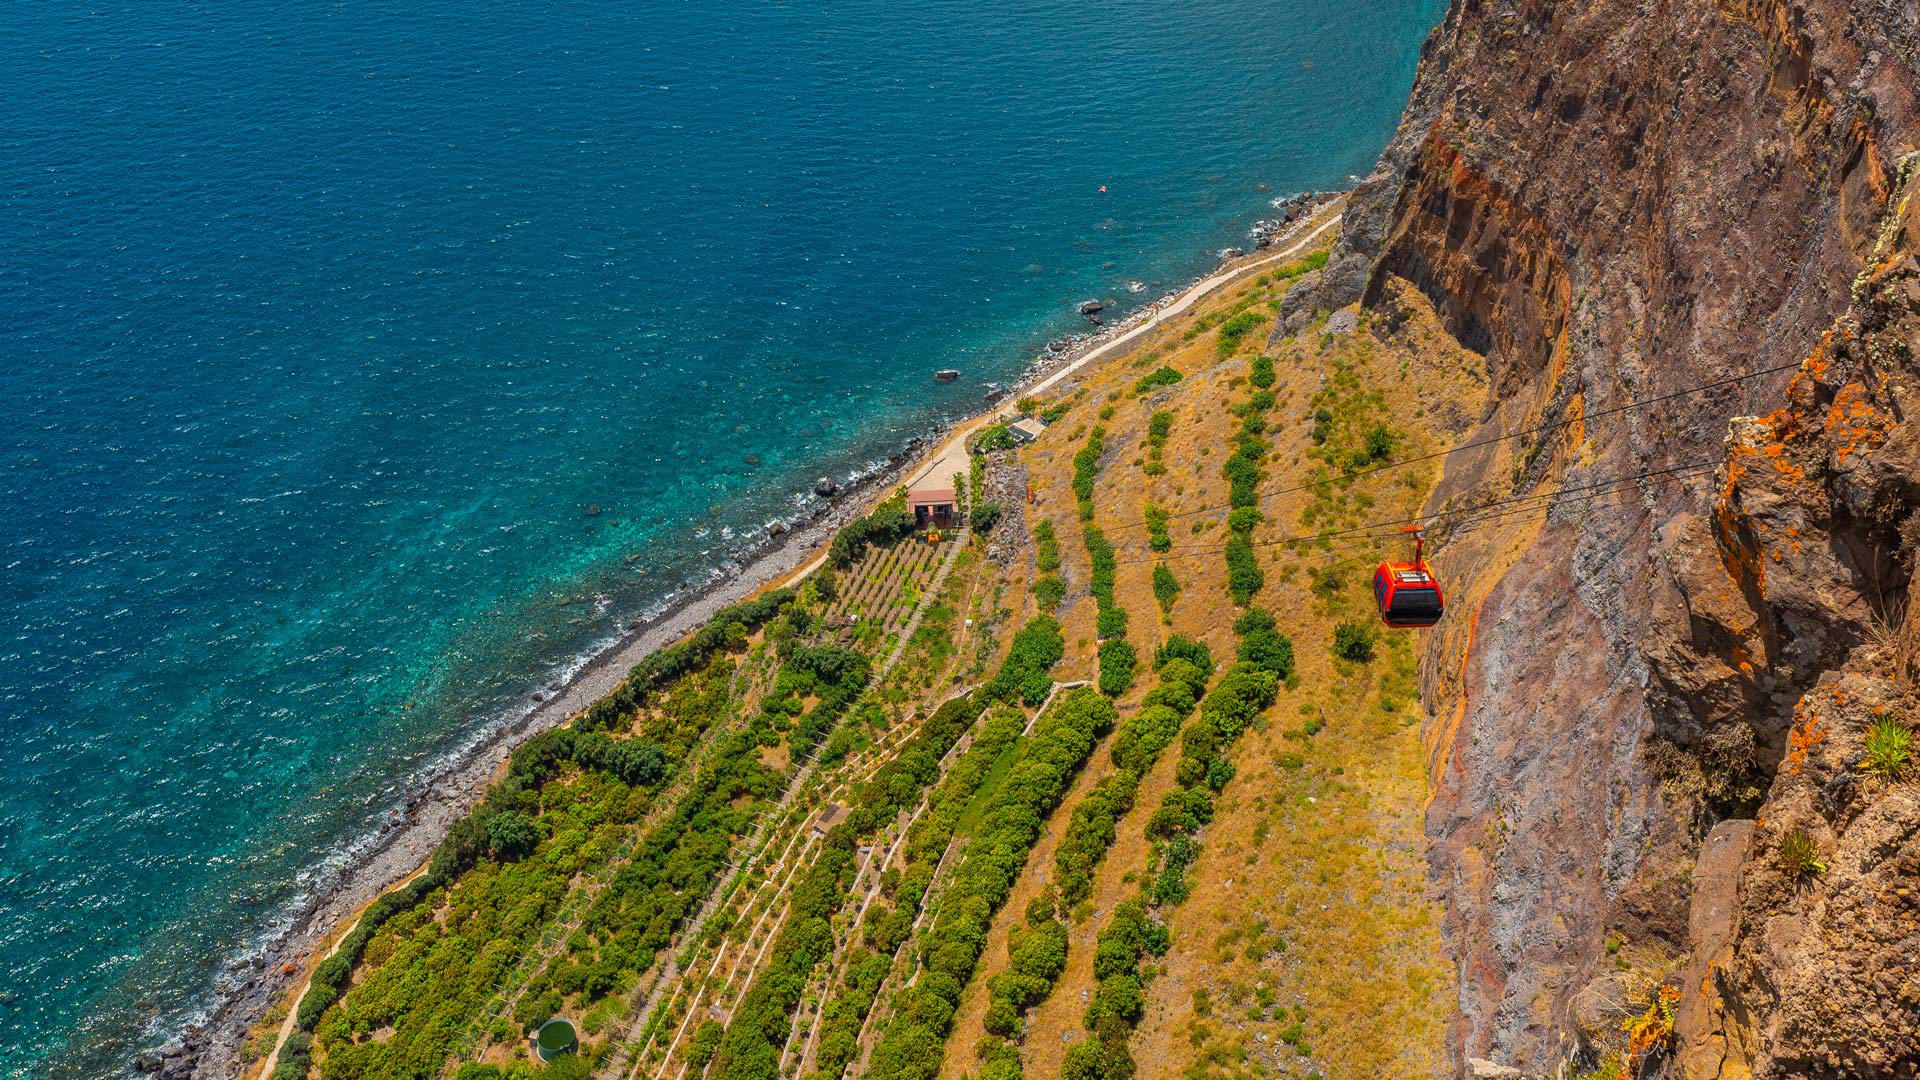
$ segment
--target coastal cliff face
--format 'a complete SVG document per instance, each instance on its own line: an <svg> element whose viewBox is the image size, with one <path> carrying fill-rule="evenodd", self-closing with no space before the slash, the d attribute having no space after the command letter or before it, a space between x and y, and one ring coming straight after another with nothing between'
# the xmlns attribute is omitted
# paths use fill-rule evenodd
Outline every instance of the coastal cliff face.
<svg viewBox="0 0 1920 1080"><path fill-rule="evenodd" d="M1565 5L1458 0L1428 41L1407 116L1377 171L1355 192L1344 235L1325 272L1290 295L1276 337L1352 300L1390 312L1398 278L1422 292L1457 340L1486 358L1488 393L1470 442L1530 431L1450 457L1430 511L1561 489L1556 509L1435 541L1436 563L1452 589L1449 622L1429 637L1423 668L1430 775L1429 856L1460 978L1455 1065L1479 1058L1549 1076L1563 1065L1694 1077L1916 1075L1920 1053L1920 767L1863 768L1873 724L1911 725L1914 626L1902 623L1920 530L1920 442L1904 422L1920 377L1911 347L1920 328L1920 238L1909 213L1920 35L1914 5L1840 1Z"/></svg>

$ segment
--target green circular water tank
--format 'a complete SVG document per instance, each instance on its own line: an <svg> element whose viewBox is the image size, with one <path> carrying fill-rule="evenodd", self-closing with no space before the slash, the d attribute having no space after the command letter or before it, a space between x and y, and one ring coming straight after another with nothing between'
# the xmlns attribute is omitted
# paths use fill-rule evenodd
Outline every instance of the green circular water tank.
<svg viewBox="0 0 1920 1080"><path fill-rule="evenodd" d="M577 1049L577 1035L572 1021L555 1017L544 1023L538 1030L535 1037L536 1052L541 1061L548 1062L564 1054L571 1053Z"/></svg>

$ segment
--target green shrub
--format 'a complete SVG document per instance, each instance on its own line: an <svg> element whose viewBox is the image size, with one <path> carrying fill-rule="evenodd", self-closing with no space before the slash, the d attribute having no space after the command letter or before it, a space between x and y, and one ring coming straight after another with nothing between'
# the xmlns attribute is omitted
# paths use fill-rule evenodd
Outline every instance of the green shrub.
<svg viewBox="0 0 1920 1080"><path fill-rule="evenodd" d="M1166 509L1149 503L1144 509L1144 519L1149 531L1149 548L1156 552L1165 552L1171 550L1172 542L1168 527L1170 515Z"/></svg>
<svg viewBox="0 0 1920 1080"><path fill-rule="evenodd" d="M1234 534L1228 538L1225 550L1225 556L1228 566L1227 589L1233 602L1238 605L1247 605L1264 584L1264 572L1259 568L1251 540L1243 534Z"/></svg>
<svg viewBox="0 0 1920 1080"><path fill-rule="evenodd" d="M703 1022L689 1040L686 1058L693 1068L703 1070L712 1059L718 1049L725 1030L724 1026L717 1021L709 1019Z"/></svg>
<svg viewBox="0 0 1920 1080"><path fill-rule="evenodd" d="M1170 569L1163 562L1154 566L1152 577L1153 591L1156 598L1163 610L1170 610L1181 589L1179 582Z"/></svg>
<svg viewBox="0 0 1920 1080"><path fill-rule="evenodd" d="M1865 738L1865 754L1861 767L1891 780L1898 778L1910 762L1912 737L1909 730L1893 718L1887 717L1878 720L1868 728Z"/></svg>
<svg viewBox="0 0 1920 1080"><path fill-rule="evenodd" d="M1036 722L1022 755L999 786L954 873L920 954L922 969L918 981L900 995L897 1010L875 1046L867 1075L875 1080L921 1080L936 1070L962 989L973 977L995 915L1010 893L1049 816L1071 788L1078 771L1116 718L1110 701L1090 690L1078 689L1062 695Z"/></svg>
<svg viewBox="0 0 1920 1080"><path fill-rule="evenodd" d="M1090 433L1087 441L1074 457L1072 484L1079 506L1079 515L1082 520L1090 520L1092 516L1092 496L1100 458L1104 449L1105 427L1095 426Z"/></svg>
<svg viewBox="0 0 1920 1080"><path fill-rule="evenodd" d="M1210 650L1205 643L1177 634L1171 636L1155 651L1154 662L1156 669L1163 671L1176 661L1186 661L1199 675L1198 681L1202 683L1211 676L1213 665Z"/></svg>
<svg viewBox="0 0 1920 1080"><path fill-rule="evenodd" d="M539 827L528 815L516 810L504 810L488 816L485 820L489 849L495 857L503 861L512 861L531 853L538 844L541 836Z"/></svg>
<svg viewBox="0 0 1920 1080"><path fill-rule="evenodd" d="M1044 613L1052 613L1058 608L1064 597L1066 586L1063 580L1057 577L1049 576L1038 579L1034 586L1036 601L1040 611Z"/></svg>
<svg viewBox="0 0 1920 1080"><path fill-rule="evenodd" d="M1014 637L1007 658L994 678L983 690L983 695L991 700L1010 700L1018 696L1036 703L1032 696L1037 685L1039 692L1039 700L1043 700L1052 683L1047 673L1064 656L1065 646L1056 619L1043 613L1028 621Z"/></svg>
<svg viewBox="0 0 1920 1080"><path fill-rule="evenodd" d="M1099 646L1099 688L1102 693L1112 697L1119 697L1132 687L1137 659L1133 645L1121 638L1110 638Z"/></svg>
<svg viewBox="0 0 1920 1080"><path fill-rule="evenodd" d="M1370 661L1374 656L1376 636L1373 626L1351 621L1344 621L1336 626L1332 644L1332 652L1337 658L1359 662Z"/></svg>
<svg viewBox="0 0 1920 1080"><path fill-rule="evenodd" d="M1243 311L1227 319L1219 328L1217 340L1218 353L1223 356L1229 355L1238 349L1244 339L1267 321L1264 317L1249 311Z"/></svg>
<svg viewBox="0 0 1920 1080"><path fill-rule="evenodd" d="M1174 419L1173 412L1163 410L1152 413L1149 419L1148 432L1149 443L1156 446L1163 445L1169 436Z"/></svg>
<svg viewBox="0 0 1920 1080"><path fill-rule="evenodd" d="M1817 841L1801 827L1795 827L1783 835L1779 843L1779 852L1783 869L1787 876L1796 880L1804 879L1825 871L1826 867L1820 859Z"/></svg>
<svg viewBox="0 0 1920 1080"><path fill-rule="evenodd" d="M1057 539L1052 522L1043 518L1035 522L1033 529L1036 543L1036 567L1042 573L1051 573L1059 569L1061 564Z"/></svg>
<svg viewBox="0 0 1920 1080"><path fill-rule="evenodd" d="M990 501L981 503L974 507L970 514L970 523L975 531L984 534L990 532L1003 516L1003 507L997 502Z"/></svg>
<svg viewBox="0 0 1920 1080"><path fill-rule="evenodd" d="M974 453L988 453L1015 448L1017 444L1007 424L1001 423L990 425L983 429L975 436L973 447Z"/></svg>
<svg viewBox="0 0 1920 1080"><path fill-rule="evenodd" d="M1181 381L1183 377L1179 371L1167 366L1162 366L1140 379L1135 386L1136 393L1144 394L1158 388L1175 384Z"/></svg>
<svg viewBox="0 0 1920 1080"><path fill-rule="evenodd" d="M1283 682L1292 676L1294 669L1294 649L1289 638L1270 628L1263 628L1251 631L1244 635L1239 652L1239 659L1249 662Z"/></svg>
<svg viewBox="0 0 1920 1080"><path fill-rule="evenodd" d="M1376 425L1367 432L1364 438L1364 463L1369 464L1386 460L1392 452L1396 442L1394 435L1384 425Z"/></svg>

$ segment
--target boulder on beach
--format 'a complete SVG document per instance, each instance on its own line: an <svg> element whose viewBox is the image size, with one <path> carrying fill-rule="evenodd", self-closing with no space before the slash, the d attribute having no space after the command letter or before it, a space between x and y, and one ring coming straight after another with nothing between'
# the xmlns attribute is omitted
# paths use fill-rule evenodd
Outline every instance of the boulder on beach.
<svg viewBox="0 0 1920 1080"><path fill-rule="evenodd" d="M1104 310L1104 306L1102 302L1098 300L1089 300L1080 304L1079 313L1086 316L1093 316Z"/></svg>
<svg viewBox="0 0 1920 1080"><path fill-rule="evenodd" d="M821 497L831 497L840 493L840 484L828 477L821 477L815 482L814 489L815 494Z"/></svg>
<svg viewBox="0 0 1920 1080"><path fill-rule="evenodd" d="M956 369L949 368L936 371L934 377L938 382L945 383L949 383L955 381L959 378L961 373Z"/></svg>

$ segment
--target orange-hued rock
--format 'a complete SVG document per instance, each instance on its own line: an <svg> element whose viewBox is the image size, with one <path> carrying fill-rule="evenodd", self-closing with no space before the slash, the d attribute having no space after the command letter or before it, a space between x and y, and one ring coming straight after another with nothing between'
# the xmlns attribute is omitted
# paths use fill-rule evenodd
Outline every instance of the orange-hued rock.
<svg viewBox="0 0 1920 1080"><path fill-rule="evenodd" d="M1919 30L1905 13L1835 0L1553 4L1462 0L1430 38L1401 131L1349 203L1343 236L1324 271L1285 298L1276 336L1355 299L1390 308L1397 288L1417 287L1457 341L1485 356L1488 392L1433 494L1432 512L1577 487L1604 492L1432 540L1452 601L1449 618L1428 637L1422 671L1430 777L1429 865L1444 896L1459 988L1454 1067L1482 1058L1538 1075L1607 1064L1695 1077L1913 1075L1920 1070L1920 930L1889 897L1915 896L1910 809L1920 777L1849 788L1852 809L1838 818L1820 794L1858 772L1859 708L1873 693L1820 686L1912 674L1890 644L1920 537L1920 441L1907 423L1920 382L1920 239L1911 227L1912 153L1920 138ZM1784 892L1765 870L1781 829L1815 811L1833 869ZM1731 829L1753 841L1702 848Z"/></svg>

